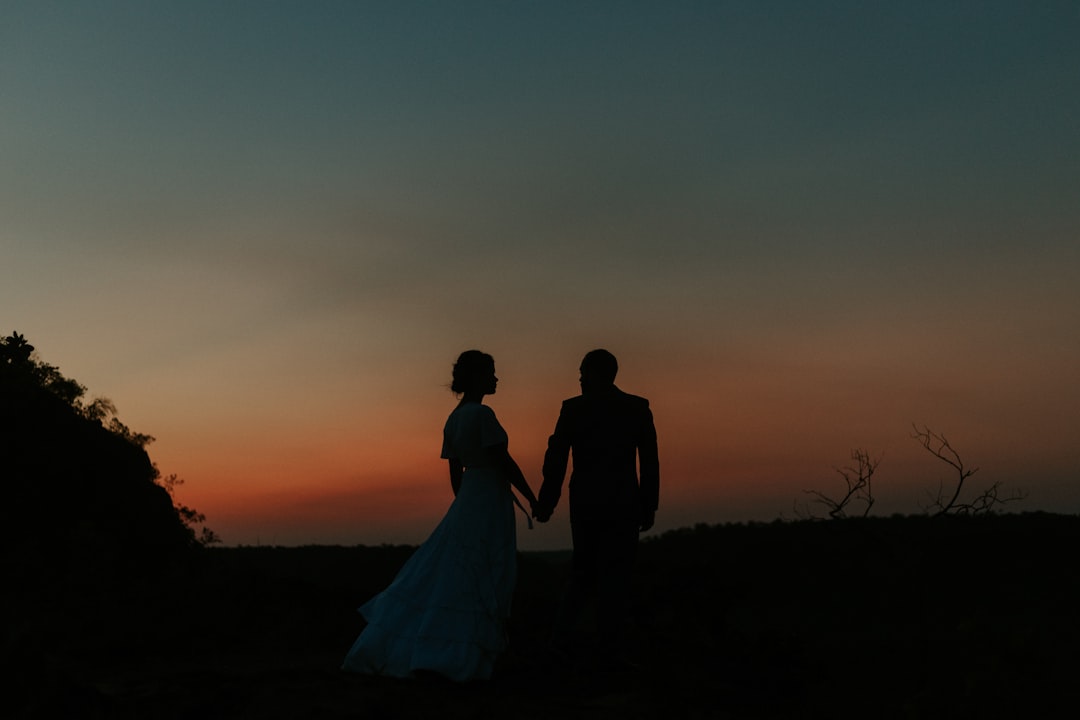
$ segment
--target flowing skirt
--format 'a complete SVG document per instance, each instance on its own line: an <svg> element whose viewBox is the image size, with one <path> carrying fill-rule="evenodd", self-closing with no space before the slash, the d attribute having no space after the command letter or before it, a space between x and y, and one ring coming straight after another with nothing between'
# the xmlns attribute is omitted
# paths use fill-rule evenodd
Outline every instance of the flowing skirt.
<svg viewBox="0 0 1080 720"><path fill-rule="evenodd" d="M343 670L396 677L407 677L417 670L433 671L456 681L490 678L496 659L506 646L506 627L516 576L516 531L510 484L492 468L470 468L465 471L458 494L436 529L408 560L389 587L359 608L368 623L344 659Z"/></svg>

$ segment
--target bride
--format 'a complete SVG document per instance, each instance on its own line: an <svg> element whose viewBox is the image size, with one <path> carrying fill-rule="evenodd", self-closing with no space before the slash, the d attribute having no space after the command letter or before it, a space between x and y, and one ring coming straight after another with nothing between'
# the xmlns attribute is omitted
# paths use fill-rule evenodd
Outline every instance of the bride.
<svg viewBox="0 0 1080 720"><path fill-rule="evenodd" d="M453 369L452 390L462 398L445 423L441 458L447 459L454 500L436 529L407 561L389 587L359 608L368 623L344 659L343 670L396 677L408 677L419 671L434 672L456 681L490 678L496 658L507 646L505 623L509 615L516 574L516 533L512 485L529 501L531 516L537 500L508 449L508 438L492 410L481 402L484 396L496 393L494 358L475 349L461 353Z"/></svg>

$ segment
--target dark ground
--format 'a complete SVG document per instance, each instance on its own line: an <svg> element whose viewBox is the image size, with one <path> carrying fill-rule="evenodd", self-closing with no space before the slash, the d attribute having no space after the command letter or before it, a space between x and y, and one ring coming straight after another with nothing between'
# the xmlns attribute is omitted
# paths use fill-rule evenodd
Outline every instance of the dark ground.
<svg viewBox="0 0 1080 720"><path fill-rule="evenodd" d="M144 718L652 718L957 718L1074 716L1079 694L1074 688L1080 669L1080 518L1039 513L975 518L902 518L712 526L670 532L641 544L636 602L641 630L637 669L607 670L585 655L573 662L554 661L544 650L544 638L566 576L568 554L522 554L509 650L492 681L462 685L433 681L398 681L344 674L337 667L363 625L355 608L388 583L412 549L401 547L216 548L203 552L186 567L170 569L121 587L113 581L94 582L88 569L5 590L4 681L0 712L5 717Z"/></svg>

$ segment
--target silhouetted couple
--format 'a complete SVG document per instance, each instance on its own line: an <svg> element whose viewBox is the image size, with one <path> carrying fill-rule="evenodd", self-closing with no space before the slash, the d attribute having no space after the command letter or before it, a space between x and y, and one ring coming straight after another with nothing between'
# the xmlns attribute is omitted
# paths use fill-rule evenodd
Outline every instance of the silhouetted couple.
<svg viewBox="0 0 1080 720"><path fill-rule="evenodd" d="M553 644L563 651L573 650L574 628L588 596L596 593L599 650L613 658L621 658L631 644L631 578L639 533L652 527L658 503L659 473L656 433L647 400L620 391L614 383L618 368L616 358L604 349L587 353L580 366L582 395L565 401L545 455L539 500L508 451L508 437L491 409L481 401L497 389L493 357L473 350L462 353L454 367L451 389L462 398L444 426L442 457L447 459L454 500L436 529L408 560L388 588L359 608L368 623L345 658L343 670L400 677L433 672L456 681L490 678L496 661L507 645L506 626L516 578L516 532L512 486L527 500L532 517L546 523L557 506L571 455L573 464L568 491L573 544L572 575L552 629Z"/></svg>

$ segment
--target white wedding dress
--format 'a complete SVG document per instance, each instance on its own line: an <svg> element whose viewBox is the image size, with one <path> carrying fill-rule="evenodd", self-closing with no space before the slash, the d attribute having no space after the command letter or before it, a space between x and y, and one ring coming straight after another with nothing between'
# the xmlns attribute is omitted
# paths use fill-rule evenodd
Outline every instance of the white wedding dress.
<svg viewBox="0 0 1080 720"><path fill-rule="evenodd" d="M344 659L343 670L406 678L418 670L434 671L457 682L490 678L497 657L507 645L505 624L508 617L516 576L516 533L513 499L509 481L493 466L488 448L507 442L507 435L488 406L476 402L460 404L446 420L442 458L457 458L466 467L459 490L442 521L405 564L389 587L359 608L368 623Z"/></svg>

